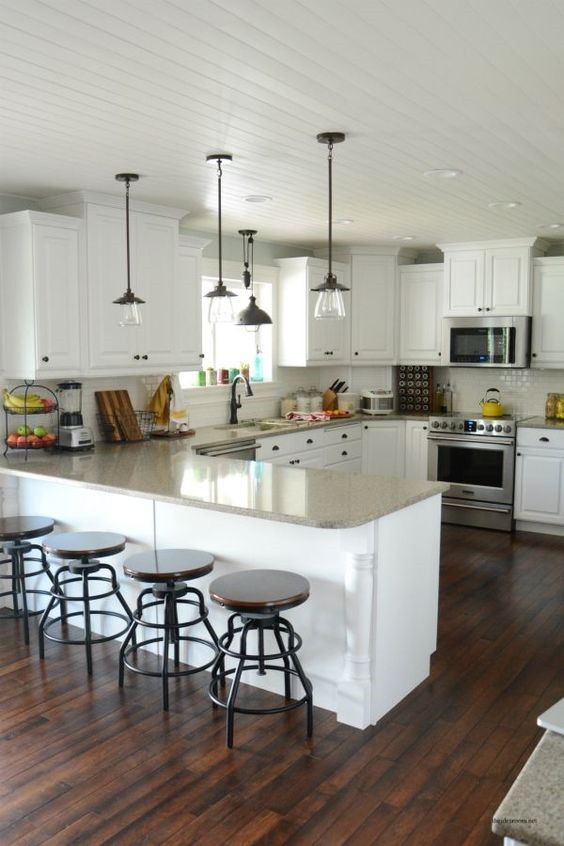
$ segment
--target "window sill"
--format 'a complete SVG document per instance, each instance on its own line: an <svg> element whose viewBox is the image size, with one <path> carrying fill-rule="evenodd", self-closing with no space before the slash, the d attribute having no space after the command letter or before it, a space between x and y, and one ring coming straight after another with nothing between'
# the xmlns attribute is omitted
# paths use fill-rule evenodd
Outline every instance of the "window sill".
<svg viewBox="0 0 564 846"><path fill-rule="evenodd" d="M183 389L188 399L192 402L198 403L208 401L214 402L229 398L231 391L231 384L227 385L223 384L214 386L190 386ZM279 397L281 388L280 382L250 382L254 397ZM238 382L238 390L244 391L244 383ZM247 398L251 400L253 397Z"/></svg>

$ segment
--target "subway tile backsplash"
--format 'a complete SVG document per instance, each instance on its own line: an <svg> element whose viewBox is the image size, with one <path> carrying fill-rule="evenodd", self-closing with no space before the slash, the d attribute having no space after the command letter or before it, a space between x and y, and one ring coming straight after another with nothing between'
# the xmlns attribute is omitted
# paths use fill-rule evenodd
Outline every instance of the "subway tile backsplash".
<svg viewBox="0 0 564 846"><path fill-rule="evenodd" d="M499 389L501 401L505 407L507 412L519 415L544 415L546 396L549 392L564 393L564 370L475 368L435 368L435 383L445 384L450 383L453 393L453 406L455 411L480 411L479 403L487 389L492 387Z"/></svg>

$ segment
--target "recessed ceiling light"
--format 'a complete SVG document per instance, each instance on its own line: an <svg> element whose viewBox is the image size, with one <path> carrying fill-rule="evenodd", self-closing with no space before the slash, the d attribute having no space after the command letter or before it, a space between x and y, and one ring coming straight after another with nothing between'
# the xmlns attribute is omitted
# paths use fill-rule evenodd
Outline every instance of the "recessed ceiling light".
<svg viewBox="0 0 564 846"><path fill-rule="evenodd" d="M494 201L488 203L488 208L493 208L512 209L522 205L522 203L518 201Z"/></svg>
<svg viewBox="0 0 564 846"><path fill-rule="evenodd" d="M258 194L253 194L251 195L247 195L243 198L246 202L255 203L262 203L270 201L274 198L268 195Z"/></svg>
<svg viewBox="0 0 564 846"><path fill-rule="evenodd" d="M416 236L410 235L394 235L393 238L394 240L409 241L415 240Z"/></svg>
<svg viewBox="0 0 564 846"><path fill-rule="evenodd" d="M353 219L341 218L343 219L336 219L332 222L337 225L349 225L355 222L354 221Z"/></svg>
<svg viewBox="0 0 564 846"><path fill-rule="evenodd" d="M425 171L423 174L426 177L434 178L445 179L455 178L462 175L463 171L458 169L450 168L439 168Z"/></svg>
<svg viewBox="0 0 564 846"><path fill-rule="evenodd" d="M536 228L543 229L553 229L553 230L557 229L564 228L564 223L549 223L547 224L538 224L537 223Z"/></svg>

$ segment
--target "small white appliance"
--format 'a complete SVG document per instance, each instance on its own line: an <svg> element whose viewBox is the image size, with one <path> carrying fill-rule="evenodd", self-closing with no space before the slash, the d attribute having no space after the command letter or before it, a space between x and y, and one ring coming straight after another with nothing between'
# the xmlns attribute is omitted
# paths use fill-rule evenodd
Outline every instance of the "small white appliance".
<svg viewBox="0 0 564 846"><path fill-rule="evenodd" d="M76 450L91 449L94 444L91 430L84 425L82 414L82 383L74 380L69 380L58 384L57 391L60 414L59 436L58 443L59 447L63 449Z"/></svg>
<svg viewBox="0 0 564 846"><path fill-rule="evenodd" d="M361 392L360 399L360 409L363 413L371 415L385 415L393 413L394 409L394 395L392 391L380 389L365 389Z"/></svg>

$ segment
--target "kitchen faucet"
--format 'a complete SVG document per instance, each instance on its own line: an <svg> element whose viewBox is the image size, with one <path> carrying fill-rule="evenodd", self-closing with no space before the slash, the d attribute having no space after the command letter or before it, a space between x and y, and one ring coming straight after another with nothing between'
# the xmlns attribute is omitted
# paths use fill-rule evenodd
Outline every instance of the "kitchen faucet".
<svg viewBox="0 0 564 846"><path fill-rule="evenodd" d="M240 396L236 396L236 391L237 381L242 380L245 384L245 395L248 397L254 395L250 384L247 378L243 374L239 374L235 376L231 385L230 414L229 424L238 424L237 411L241 406Z"/></svg>

